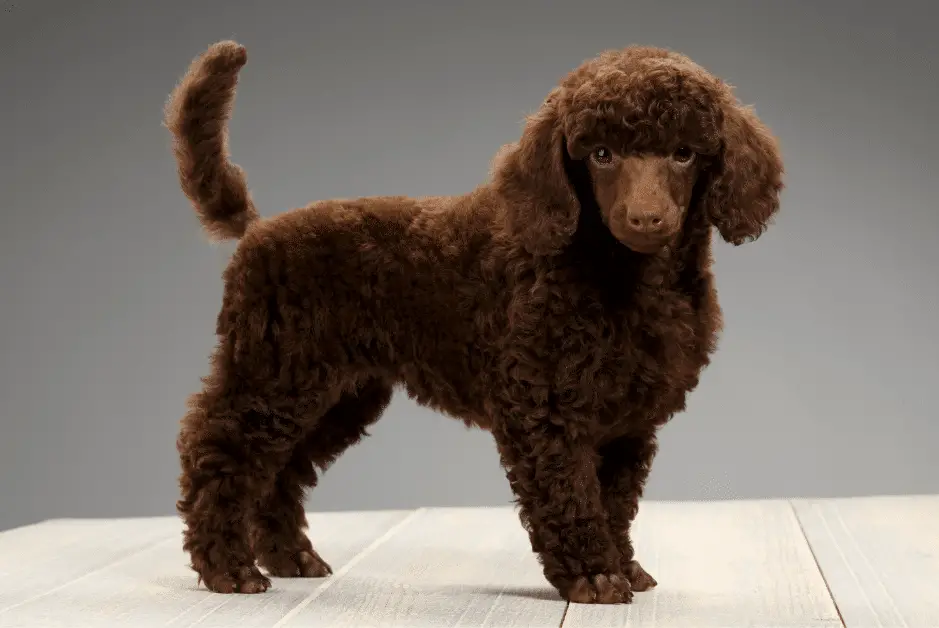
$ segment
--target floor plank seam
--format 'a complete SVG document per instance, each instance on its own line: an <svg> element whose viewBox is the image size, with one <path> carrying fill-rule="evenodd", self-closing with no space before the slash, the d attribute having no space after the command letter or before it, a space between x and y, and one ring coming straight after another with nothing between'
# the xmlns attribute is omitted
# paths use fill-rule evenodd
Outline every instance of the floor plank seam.
<svg viewBox="0 0 939 628"><path fill-rule="evenodd" d="M390 528L347 562L328 580L318 587L283 616L270 628L280 628L298 614L338 580L345 576L353 567L379 547L419 515L425 512L427 508L418 508Z"/></svg>
<svg viewBox="0 0 939 628"><path fill-rule="evenodd" d="M225 599L204 613L189 624L189 628L196 626L205 620L232 600L230 599ZM194 608L206 600L205 599L201 600L182 613L178 615L165 625L170 625L180 617Z"/></svg>
<svg viewBox="0 0 939 628"><path fill-rule="evenodd" d="M815 550L805 531L802 520L800 519L797 508L791 499L787 501L804 540L809 550L815 565L823 581L828 595L831 600L843 628L848 628L840 607L834 595L825 573L816 555Z"/></svg>
<svg viewBox="0 0 939 628"><path fill-rule="evenodd" d="M201 599L193 603L185 608L165 622L163 626L171 626L184 616L192 611L198 606L207 600L211 596L211 592L207 591L206 592L205 596ZM201 620L201 619L191 623L190 624L190 628Z"/></svg>
<svg viewBox="0 0 939 628"><path fill-rule="evenodd" d="M559 626L559 628L563 628L568 612L570 608L570 602L568 601L565 606L564 611L562 614L561 620Z"/></svg>
<svg viewBox="0 0 939 628"><path fill-rule="evenodd" d="M903 614L897 606L895 600L885 585L879 574L872 564L851 530L845 522L840 510L836 508L835 513L838 522L845 536L863 562L869 573L877 583L881 591L889 602L891 608L899 619L902 624L902 628L909 628L909 627L903 616ZM830 527L826 518L826 527L831 535ZM866 594L865 597L869 600L871 596ZM857 586L861 587L860 581Z"/></svg>

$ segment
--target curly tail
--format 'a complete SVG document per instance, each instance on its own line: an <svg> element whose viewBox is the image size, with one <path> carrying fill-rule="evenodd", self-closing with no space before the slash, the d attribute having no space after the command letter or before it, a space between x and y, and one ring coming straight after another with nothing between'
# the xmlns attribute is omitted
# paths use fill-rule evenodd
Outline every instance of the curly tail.
<svg viewBox="0 0 939 628"><path fill-rule="evenodd" d="M250 196L243 169L231 161L228 150L227 123L231 113L239 71L248 60L244 46L232 41L221 41L210 46L208 50L194 60L168 100L165 110L165 125L173 135L173 145L181 188L194 207L205 230L213 240L240 238L259 215Z"/></svg>

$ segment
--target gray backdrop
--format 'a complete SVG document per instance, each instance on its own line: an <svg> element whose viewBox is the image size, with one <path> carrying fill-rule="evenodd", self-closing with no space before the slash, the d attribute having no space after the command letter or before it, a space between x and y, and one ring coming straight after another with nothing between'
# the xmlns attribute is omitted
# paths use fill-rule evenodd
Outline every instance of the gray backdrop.
<svg viewBox="0 0 939 628"><path fill-rule="evenodd" d="M646 496L657 498L723 498L928 492L939 490L938 422L932 401L939 377L936 322L939 208L935 199L939 52L930 2L611 1L607 2L312 2L304 3L82 1L5 1L0 12L0 135L2 139L0 255L0 529L55 516L173 515L178 471L174 442L185 399L206 371L221 292L220 274L232 246L208 246L177 184L162 114L164 100L191 59L215 40L234 37L250 49L232 124L233 155L247 170L254 195L265 216L320 198L384 194L463 193L483 180L493 151L519 135L522 120L566 71L605 48L644 43L674 47L730 80L780 137L789 170L779 222L754 246L717 246L717 273L727 326L720 350L685 412L666 428ZM414 405L401 393L368 440L347 453L325 476L309 506L327 510L509 503L510 495L490 438Z"/></svg>

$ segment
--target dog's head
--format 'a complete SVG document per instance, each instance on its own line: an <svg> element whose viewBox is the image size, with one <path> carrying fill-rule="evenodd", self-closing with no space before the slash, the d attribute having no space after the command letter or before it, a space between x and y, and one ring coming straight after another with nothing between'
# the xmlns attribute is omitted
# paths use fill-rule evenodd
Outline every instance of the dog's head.
<svg viewBox="0 0 939 628"><path fill-rule="evenodd" d="M521 139L501 152L493 172L494 182L507 200L507 224L531 254L550 255L563 250L576 231L584 199L575 182L577 170L585 173L604 225L620 243L639 253L651 253L679 238L689 212L699 212L729 242L737 244L760 237L778 208L783 169L777 143L765 125L733 96L731 88L683 55L657 48L633 47L606 52L570 73L528 120Z"/></svg>

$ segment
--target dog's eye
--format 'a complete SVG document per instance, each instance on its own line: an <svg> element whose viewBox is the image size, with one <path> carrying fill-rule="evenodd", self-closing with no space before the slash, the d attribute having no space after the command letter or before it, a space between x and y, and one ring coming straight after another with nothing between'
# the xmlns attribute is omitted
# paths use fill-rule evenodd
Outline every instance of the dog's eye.
<svg viewBox="0 0 939 628"><path fill-rule="evenodd" d="M611 163L612 159L612 152L608 148L604 147L599 147L594 150L592 155L594 160L598 163L603 164L607 164Z"/></svg>
<svg viewBox="0 0 939 628"><path fill-rule="evenodd" d="M693 160L695 154L690 148L686 147L679 147L673 154L673 158L676 162L683 163L688 163Z"/></svg>

